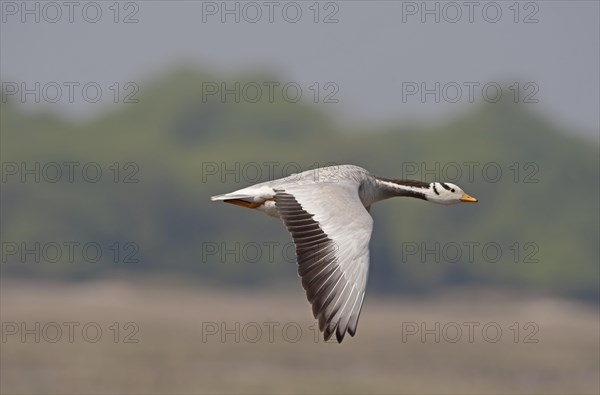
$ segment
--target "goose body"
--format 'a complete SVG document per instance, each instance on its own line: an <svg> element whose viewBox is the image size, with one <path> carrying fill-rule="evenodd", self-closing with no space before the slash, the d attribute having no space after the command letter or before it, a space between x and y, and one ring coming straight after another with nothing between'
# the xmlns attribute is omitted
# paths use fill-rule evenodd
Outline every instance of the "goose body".
<svg viewBox="0 0 600 395"><path fill-rule="evenodd" d="M350 165L342 165L315 169L255 185L229 193L211 197L213 201L221 201L261 211L276 218L281 218L291 234L295 244L299 275L316 319L326 341L335 333L338 342L342 341L346 332L354 337L365 294L369 265L369 245L373 224L369 211L372 204L378 201L397 196L411 197L442 204L451 204L463 202L477 202L477 200L463 192L458 186L449 183L406 180L394 180L377 177L361 167Z"/></svg>

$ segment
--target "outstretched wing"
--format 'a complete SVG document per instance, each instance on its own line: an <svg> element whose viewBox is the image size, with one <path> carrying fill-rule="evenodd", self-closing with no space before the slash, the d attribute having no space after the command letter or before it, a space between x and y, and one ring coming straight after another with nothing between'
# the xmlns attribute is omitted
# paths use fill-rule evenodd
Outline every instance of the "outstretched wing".
<svg viewBox="0 0 600 395"><path fill-rule="evenodd" d="M347 330L354 337L364 298L369 266L369 245L373 222L371 217L360 201L357 182L339 182L319 184L286 186L275 194L275 204L283 221L292 235L295 244L299 274L308 299L311 304L314 317L318 319L320 330L324 332L324 337L327 341L335 331L338 342L342 341Z"/></svg>

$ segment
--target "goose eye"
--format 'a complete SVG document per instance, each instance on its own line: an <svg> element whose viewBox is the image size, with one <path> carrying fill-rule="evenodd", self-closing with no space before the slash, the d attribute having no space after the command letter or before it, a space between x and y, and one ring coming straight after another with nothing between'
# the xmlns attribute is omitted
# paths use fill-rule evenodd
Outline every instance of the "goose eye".
<svg viewBox="0 0 600 395"><path fill-rule="evenodd" d="M455 189L453 188L452 187L451 192L455 192Z"/></svg>

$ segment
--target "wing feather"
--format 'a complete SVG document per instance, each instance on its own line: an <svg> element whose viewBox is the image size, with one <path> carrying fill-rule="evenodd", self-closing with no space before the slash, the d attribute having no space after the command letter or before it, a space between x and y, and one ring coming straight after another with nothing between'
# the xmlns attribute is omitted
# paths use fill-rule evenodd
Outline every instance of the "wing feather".
<svg viewBox="0 0 600 395"><path fill-rule="evenodd" d="M326 341L335 333L338 342L342 341L346 332L354 336L363 302L368 274L369 258L368 246L372 230L372 219L362 204L358 195L358 182L338 182L334 183L311 185L293 185L287 186L275 194L274 200L280 216L291 234L295 244L299 274L314 316L317 320Z"/></svg>

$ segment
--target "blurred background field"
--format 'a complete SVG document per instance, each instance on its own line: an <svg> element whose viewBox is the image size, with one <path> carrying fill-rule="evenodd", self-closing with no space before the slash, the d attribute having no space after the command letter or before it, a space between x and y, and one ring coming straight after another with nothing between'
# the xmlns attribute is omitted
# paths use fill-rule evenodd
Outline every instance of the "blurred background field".
<svg viewBox="0 0 600 395"><path fill-rule="evenodd" d="M339 345L315 337L314 323L301 290L253 291L205 289L187 284L128 282L115 280L83 284L37 284L8 281L3 282L3 321L26 322L32 329L34 322L94 322L104 330L97 343L86 342L79 327L74 332L74 341L70 344L66 334L56 343L26 341L21 343L19 335L9 336L2 353L2 393L88 393L89 389L102 393L410 393L432 394L468 393L477 394L517 393L598 393L598 321L596 307L578 302L495 291L472 290L431 295L427 297L386 298L371 292L365 304L357 336ZM438 332L439 342L429 333L422 342L421 334L405 334L408 323L425 323L431 331L437 321L441 326L454 322L465 330L455 343L448 341L457 338L456 331ZM139 342L127 344L125 332L120 333L116 344L113 332L108 329L115 322L136 324L139 331L129 338ZM489 322L502 327L502 335L497 342L486 341L481 328ZM511 325L534 322L540 331L522 331L516 339ZM478 323L470 340L464 322ZM232 332L224 335L220 328L223 323ZM272 337L268 336L267 323L273 326ZM236 321L245 330L234 331ZM495 340L496 336L490 329L488 339Z"/></svg>
<svg viewBox="0 0 600 395"><path fill-rule="evenodd" d="M598 393L600 389L600 212L600 158L598 118L598 4L593 2L537 2L539 24L516 24L505 18L499 23L422 24L397 22L403 2L338 2L340 23L329 25L310 22L262 24L199 23L201 2L155 2L139 2L139 23L53 24L1 23L1 82L98 81L105 89L114 82L135 81L137 103L110 103L113 96L101 103L24 103L20 95L7 95L4 83L0 108L0 226L2 246L0 268L0 393L5 394L322 393L519 394ZM413 199L396 199L373 206L374 227L367 295L356 338L347 336L341 345L324 342L318 334L294 265L290 237L281 222L246 209L209 201L210 196L315 167L348 163L359 165L383 177L455 182L480 201L477 205L438 206ZM400 81L495 81L507 90L499 102L449 103L402 103ZM292 80L303 86L306 95L298 103L263 96L257 103L205 94L206 84L284 84ZM309 86L333 80L339 88L339 103L314 102ZM509 87L530 82L539 87L538 103L515 102ZM85 163L104 171L98 182L88 182L80 176ZM450 329L433 335L409 334L415 325L437 326ZM81 326L101 327L102 335L96 343L82 337ZM488 324L503 331L497 343L485 338L480 328ZM283 326L302 330L296 343L282 333ZM68 340L65 323L77 324L73 341ZM77 163L73 181L68 180L66 163ZM64 172L57 182L51 181L55 162ZM466 323L476 323L473 341L468 340ZM87 245L99 246L101 256L81 250ZM457 324L463 331L458 341L451 341ZM273 339L268 338L265 325L275 325ZM53 344L55 324L64 330ZM450 247L459 245L459 259ZM254 342L257 325L263 331Z"/></svg>

